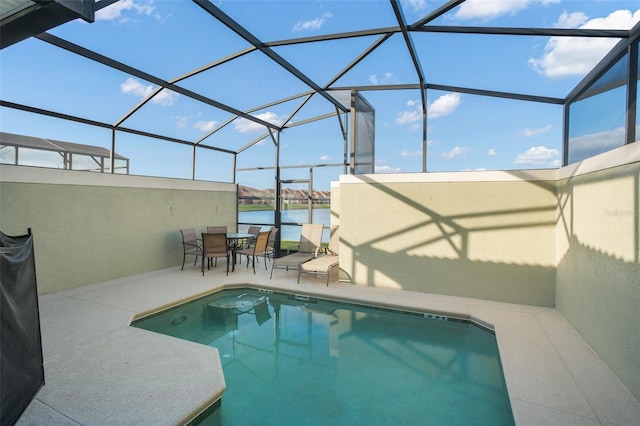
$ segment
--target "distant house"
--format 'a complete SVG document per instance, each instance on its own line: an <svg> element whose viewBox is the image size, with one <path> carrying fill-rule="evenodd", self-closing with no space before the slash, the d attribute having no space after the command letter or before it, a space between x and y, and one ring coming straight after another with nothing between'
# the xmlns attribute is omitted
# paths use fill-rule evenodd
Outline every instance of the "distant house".
<svg viewBox="0 0 640 426"><path fill-rule="evenodd" d="M274 197L274 193L273 189L257 189L239 184L238 195L239 205L248 205L273 204ZM281 193L282 202L286 205L303 205L308 203L309 199L308 191L303 189L291 190L293 189L283 189ZM312 204L328 204L330 201L330 191L314 191L312 194Z"/></svg>
<svg viewBox="0 0 640 426"><path fill-rule="evenodd" d="M7 164L74 170L80 170L96 172L110 172L110 150L102 147L74 143L45 138L0 132L0 163ZM129 159L114 152L114 172L122 174L129 174Z"/></svg>

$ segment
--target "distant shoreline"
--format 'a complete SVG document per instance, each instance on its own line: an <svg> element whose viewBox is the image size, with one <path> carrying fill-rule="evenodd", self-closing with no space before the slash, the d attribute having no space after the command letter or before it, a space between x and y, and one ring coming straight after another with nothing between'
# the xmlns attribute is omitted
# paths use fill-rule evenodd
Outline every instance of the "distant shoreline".
<svg viewBox="0 0 640 426"><path fill-rule="evenodd" d="M274 210L274 206L270 204L242 204L238 206L238 212L251 211L270 211ZM302 210L308 208L308 204L287 204L283 210ZM324 203L320 204L313 204L313 209L325 209L330 208L330 204Z"/></svg>

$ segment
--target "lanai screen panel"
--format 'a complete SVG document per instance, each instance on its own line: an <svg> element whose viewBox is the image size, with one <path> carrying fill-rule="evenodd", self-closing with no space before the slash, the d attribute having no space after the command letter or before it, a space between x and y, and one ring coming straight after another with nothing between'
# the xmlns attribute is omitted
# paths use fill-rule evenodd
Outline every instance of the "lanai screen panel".
<svg viewBox="0 0 640 426"><path fill-rule="evenodd" d="M626 54L613 66L597 80L587 88L583 94L569 106L570 115L569 122L568 164L571 164L624 145L626 136L625 131L626 108L627 96L628 64L629 58Z"/></svg>
<svg viewBox="0 0 640 426"><path fill-rule="evenodd" d="M374 173L375 166L374 162L375 158L375 110L360 93L354 92L352 99L352 120L353 124L352 143L352 170L356 174Z"/></svg>

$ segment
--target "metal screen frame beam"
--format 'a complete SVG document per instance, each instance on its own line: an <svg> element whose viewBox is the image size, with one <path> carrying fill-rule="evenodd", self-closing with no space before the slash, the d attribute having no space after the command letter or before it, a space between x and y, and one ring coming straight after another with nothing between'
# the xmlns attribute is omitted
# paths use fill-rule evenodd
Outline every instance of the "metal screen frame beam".
<svg viewBox="0 0 640 426"><path fill-rule="evenodd" d="M172 83L128 65L90 50L83 47L47 33L34 36L43 41L109 67L150 82L162 87L222 110L242 117L262 125L268 128L278 129L278 126L242 112L234 108Z"/></svg>
<svg viewBox="0 0 640 426"><path fill-rule="evenodd" d="M640 23L637 23L629 32L629 37L618 42L609 52L583 79L566 97L565 101L569 103L573 102L579 97L598 79L604 74L625 54L626 54L630 45L640 38Z"/></svg>
<svg viewBox="0 0 640 426"><path fill-rule="evenodd" d="M24 9L3 18L0 22L0 49L3 49L28 38L44 32L50 29L70 21L80 18L88 22L93 22L96 8L96 4L91 0L75 0L71 1L67 0L63 1L43 0L32 0L33 4Z"/></svg>
<svg viewBox="0 0 640 426"><path fill-rule="evenodd" d="M387 27L385 28L380 28L368 30L364 30L345 32L314 36L295 38L274 41L264 42L264 46L269 47L287 46L292 45L325 41L328 41L371 36L390 35L400 32L400 27Z"/></svg>
<svg viewBox="0 0 640 426"><path fill-rule="evenodd" d="M492 97L543 103L556 104L565 104L565 98L560 98L522 94L481 89L477 89L458 86L444 85L427 83L425 87L429 90L447 91ZM420 84L400 84L398 85L373 85L361 86L335 87L331 90L354 90L363 92L367 91L402 90L420 90Z"/></svg>
<svg viewBox="0 0 640 426"><path fill-rule="evenodd" d="M552 28L503 27L485 27L463 26L425 26L410 29L414 32L431 33L481 34L492 35L536 36L573 37L619 38L628 38L631 34L629 30L601 29L574 29Z"/></svg>
<svg viewBox="0 0 640 426"><path fill-rule="evenodd" d="M111 124L88 119L71 115L25 105L2 100L0 100L0 106L32 113L84 124L112 130L151 138L171 142L192 146L197 146L194 142L172 137L124 127L116 127ZM202 148L234 155L238 153L234 151L222 148L203 145L198 146Z"/></svg>
<svg viewBox="0 0 640 426"><path fill-rule="evenodd" d="M451 0L444 4L420 20L411 25L409 28L412 31L423 26L432 21L443 15L449 11L456 7L466 0Z"/></svg>
<svg viewBox="0 0 640 426"><path fill-rule="evenodd" d="M636 130L637 112L638 77L639 73L638 65L639 57L639 43L635 42L630 45L628 49L629 60L628 63L628 79L626 113L626 139L625 143L628 144L635 142L637 138Z"/></svg>
<svg viewBox="0 0 640 426"><path fill-rule="evenodd" d="M337 107L346 112L344 106L313 81L305 74L275 52L242 26L227 15L220 9L207 0L192 0L208 13L252 45L295 77L311 88Z"/></svg>
<svg viewBox="0 0 640 426"><path fill-rule="evenodd" d="M225 63L256 50L253 48L247 48L219 60L213 62L204 66L200 67L169 81L169 83L174 84ZM156 96L163 88L161 85L143 99L133 108L129 111L115 123L116 127L120 125L129 118L143 106Z"/></svg>
<svg viewBox="0 0 640 426"><path fill-rule="evenodd" d="M425 76L412 39L400 4L398 0L390 0L397 20L401 29L404 40L418 76L421 100L422 112L422 172L427 172L427 104L426 97Z"/></svg>

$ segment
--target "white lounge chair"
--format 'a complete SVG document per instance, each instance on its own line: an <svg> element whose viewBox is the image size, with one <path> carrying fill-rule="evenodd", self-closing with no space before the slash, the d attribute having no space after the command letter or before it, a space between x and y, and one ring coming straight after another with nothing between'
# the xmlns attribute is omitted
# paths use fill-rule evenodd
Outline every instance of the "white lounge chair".
<svg viewBox="0 0 640 426"><path fill-rule="evenodd" d="M300 277L302 273L317 275L326 275L327 277L326 285L328 285L332 270L339 266L339 258L338 254L339 246L338 225L331 228L331 234L327 254L323 256L320 256L300 264L298 270L298 284L300 281Z"/></svg>
<svg viewBox="0 0 640 426"><path fill-rule="evenodd" d="M324 226L323 224L303 224L301 234L298 252L290 254L280 258L275 258L271 270L270 278L272 278L274 268L275 269L298 269L300 263L313 259L318 255L322 242L322 234Z"/></svg>

